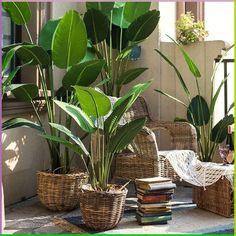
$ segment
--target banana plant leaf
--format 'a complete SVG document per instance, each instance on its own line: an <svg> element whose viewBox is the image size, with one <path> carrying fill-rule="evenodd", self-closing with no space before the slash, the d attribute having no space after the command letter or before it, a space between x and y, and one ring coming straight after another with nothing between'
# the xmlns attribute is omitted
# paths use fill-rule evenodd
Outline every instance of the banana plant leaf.
<svg viewBox="0 0 236 236"><path fill-rule="evenodd" d="M11 91L17 100L25 102L30 102L35 98L38 96L38 89L37 85L33 84L12 84L7 87L7 91Z"/></svg>
<svg viewBox="0 0 236 236"><path fill-rule="evenodd" d="M31 11L28 2L3 2L2 5L3 9L8 12L8 13L10 16L12 21L17 25L24 25L30 21L31 19Z"/></svg>
<svg viewBox="0 0 236 236"><path fill-rule="evenodd" d="M88 37L94 45L101 42L106 39L107 36L109 31L109 25L107 17L99 11L94 9L89 9L85 14L83 19L86 26Z"/></svg>
<svg viewBox="0 0 236 236"><path fill-rule="evenodd" d="M76 153L80 154L84 154L83 153L81 149L78 145L66 140L67 139L64 139L60 137L47 134L40 134L41 138L42 136L43 138L53 142L62 144L63 145Z"/></svg>
<svg viewBox="0 0 236 236"><path fill-rule="evenodd" d="M110 14L113 8L115 3L113 2L86 2L86 8L89 9L95 9L101 11L103 14L108 15Z"/></svg>
<svg viewBox="0 0 236 236"><path fill-rule="evenodd" d="M54 123L50 123L50 126L65 134L73 140L85 154L85 155L89 155L89 153L86 148L82 142L79 137L75 136L71 131L64 126L59 124Z"/></svg>
<svg viewBox="0 0 236 236"><path fill-rule="evenodd" d="M66 12L60 21L57 27L53 37L52 46L52 59L55 65L60 68L67 68L71 66L80 62L84 57L86 53L87 47L87 36L86 29L85 25L78 12L73 10L69 10L71 11Z"/></svg>
<svg viewBox="0 0 236 236"><path fill-rule="evenodd" d="M169 98L181 104L187 108L189 107L185 104L185 103L178 99L160 90L156 89L155 90L155 91L163 95L164 95Z"/></svg>
<svg viewBox="0 0 236 236"><path fill-rule="evenodd" d="M151 4L151 2L126 2L124 9L124 16L125 20L131 23L137 18L149 11Z"/></svg>
<svg viewBox="0 0 236 236"><path fill-rule="evenodd" d="M210 117L210 113L208 105L204 98L202 96L196 95L191 101L188 108L187 113L187 118L191 124L198 126L201 126L206 125L209 121Z"/></svg>
<svg viewBox="0 0 236 236"><path fill-rule="evenodd" d="M70 104L63 102L55 100L54 101L57 106L58 106L74 119L75 121L85 132L92 133L96 131L96 127L94 125L92 121L87 114L80 109L80 108Z"/></svg>
<svg viewBox="0 0 236 236"><path fill-rule="evenodd" d="M234 123L234 119L233 115L227 115L217 123L213 128L211 132L210 138L212 142L219 143L223 142L225 139L227 135L228 126Z"/></svg>
<svg viewBox="0 0 236 236"><path fill-rule="evenodd" d="M74 86L75 91L75 95L76 95L80 103L80 105L82 109L87 115L92 116L97 118L103 116L107 115L110 112L111 108L111 103L108 97L104 94L95 90L94 88L78 86Z"/></svg>
<svg viewBox="0 0 236 236"><path fill-rule="evenodd" d="M91 60L93 61L89 61L74 65L68 70L64 77L62 81L63 86L67 89L72 89L72 87L70 87L75 85L84 86L88 86L92 84L97 78L103 68L105 64L105 60Z"/></svg>
<svg viewBox="0 0 236 236"><path fill-rule="evenodd" d="M22 118L14 118L10 119L2 123L2 131L3 131L14 128L23 127L31 128L35 129L40 132L44 132L44 129L39 125L38 124L26 119Z"/></svg>
<svg viewBox="0 0 236 236"><path fill-rule="evenodd" d="M191 73L192 73L194 77L199 78L201 77L201 74L198 68L191 58L188 54L181 46L178 42L169 36L167 34L167 38L168 37L178 46L182 53L184 57L185 61L187 64Z"/></svg>
<svg viewBox="0 0 236 236"><path fill-rule="evenodd" d="M39 45L43 47L46 50L51 50L53 37L55 31L61 19L61 18L57 19L52 19L48 20L44 26L43 27L40 33L39 38Z"/></svg>
<svg viewBox="0 0 236 236"><path fill-rule="evenodd" d="M151 10L153 11L149 11L143 15L142 15L130 24L127 30L126 35L127 39L131 41L131 42L135 42L143 40L147 38L155 29L159 21L160 17L160 12L156 10Z"/></svg>
<svg viewBox="0 0 236 236"><path fill-rule="evenodd" d="M159 50L157 49L154 50L174 69L178 78L183 89L187 96L191 95L190 94L189 90L185 82L184 83L184 79L183 79L181 74L175 65Z"/></svg>
<svg viewBox="0 0 236 236"><path fill-rule="evenodd" d="M145 71L149 68L134 68L136 69L131 69L127 71L120 75L120 77L116 80L116 84L119 85L127 84L131 82L137 78L139 76Z"/></svg>
<svg viewBox="0 0 236 236"><path fill-rule="evenodd" d="M110 139L109 146L109 152L112 153L116 153L122 150L129 144L130 144L135 137L142 128L144 125L146 121L146 118L141 118L134 120L123 126L118 128L115 135Z"/></svg>

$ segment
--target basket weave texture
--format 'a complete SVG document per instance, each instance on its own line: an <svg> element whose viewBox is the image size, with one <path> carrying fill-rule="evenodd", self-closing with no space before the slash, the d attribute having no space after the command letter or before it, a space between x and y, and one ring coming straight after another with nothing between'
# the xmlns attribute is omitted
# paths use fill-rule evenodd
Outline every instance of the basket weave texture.
<svg viewBox="0 0 236 236"><path fill-rule="evenodd" d="M37 190L38 196L42 204L47 208L54 211L66 211L74 209L79 206L79 192L82 185L88 183L88 175L85 173L77 171L73 171L72 173L66 174L53 174L45 171L37 172Z"/></svg>
<svg viewBox="0 0 236 236"><path fill-rule="evenodd" d="M82 215L84 221L87 227L97 230L107 230L113 228L118 224L122 217L124 212L126 195L127 195L127 189L117 192L102 192L90 190L87 190L85 185L80 193L80 208Z"/></svg>
<svg viewBox="0 0 236 236"><path fill-rule="evenodd" d="M171 139L170 148L173 150L192 150L197 153L197 137L195 128L191 124L184 122L170 122L152 121L144 98L139 97L131 108L126 114L126 120L132 120L137 118L146 117L147 119L146 126L139 133L134 140L132 146L135 147L133 152L123 152L117 155L115 159L115 173L113 177L115 179L129 179L134 180L137 178L144 178L157 176L168 177L175 181L180 179L167 159L159 154L159 152L156 137L154 132L160 130L164 130L169 133Z"/></svg>
<svg viewBox="0 0 236 236"><path fill-rule="evenodd" d="M225 178L221 179L220 179L215 183L211 185L206 187L206 190L203 189L203 187L198 187L194 186L193 189L193 200L197 205L199 208L204 209L223 216L227 217L231 217L234 213L234 192L232 189L230 182Z"/></svg>

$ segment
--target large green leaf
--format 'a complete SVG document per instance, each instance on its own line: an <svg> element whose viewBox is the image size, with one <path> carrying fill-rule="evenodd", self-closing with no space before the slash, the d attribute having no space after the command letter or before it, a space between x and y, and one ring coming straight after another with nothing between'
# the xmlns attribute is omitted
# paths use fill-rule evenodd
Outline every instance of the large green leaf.
<svg viewBox="0 0 236 236"><path fill-rule="evenodd" d="M109 152L114 153L116 153L123 150L128 144L130 144L135 137L142 128L144 125L146 121L146 118L140 118L135 120L134 120L127 124L123 126L118 128L115 135L112 137L109 143Z"/></svg>
<svg viewBox="0 0 236 236"><path fill-rule="evenodd" d="M110 14L110 13L113 8L115 3L113 2L86 2L86 8L89 9L95 9L101 11L102 13L108 15L106 14Z"/></svg>
<svg viewBox="0 0 236 236"><path fill-rule="evenodd" d="M163 53L157 49L155 49L155 50L169 65L173 67L179 80L182 87L187 96L191 95L190 94L190 93L183 79L181 74L177 68Z"/></svg>
<svg viewBox="0 0 236 236"><path fill-rule="evenodd" d="M25 102L31 102L34 98L38 96L38 87L34 84L12 84L8 86L7 90L11 91L17 100Z"/></svg>
<svg viewBox="0 0 236 236"><path fill-rule="evenodd" d="M70 104L63 102L55 100L53 101L63 110L74 119L77 124L85 131L89 133L92 133L96 131L96 127L94 125L92 121L85 112L83 112L80 108Z"/></svg>
<svg viewBox="0 0 236 236"><path fill-rule="evenodd" d="M94 9L90 9L85 13L84 18L84 22L86 26L88 36L94 45L102 41L107 37L109 29L109 25L107 17L99 11Z"/></svg>
<svg viewBox="0 0 236 236"><path fill-rule="evenodd" d="M124 14L125 6L124 7L116 8L113 9L112 22L115 25L120 27L121 28L128 28L129 24L130 26L130 22L129 22L124 18ZM127 3L124 4L126 5Z"/></svg>
<svg viewBox="0 0 236 236"><path fill-rule="evenodd" d="M32 128L37 130L41 132L44 132L43 128L39 125L38 124L26 119L22 118L13 118L11 119L10 119L2 123L2 129L3 131L6 130L14 128L23 127Z"/></svg>
<svg viewBox="0 0 236 236"><path fill-rule="evenodd" d="M181 51L188 66L190 71L193 75L194 76L197 78L201 77L201 76L200 72L198 68L191 58L188 54L181 46L178 42L169 36L167 35L179 48Z"/></svg>
<svg viewBox="0 0 236 236"><path fill-rule="evenodd" d="M131 23L132 22L137 18L145 13L150 10L149 9L151 4L151 2L128 2L125 4L124 15L125 20L126 20Z"/></svg>
<svg viewBox="0 0 236 236"><path fill-rule="evenodd" d="M71 138L79 147L85 154L85 155L89 155L89 153L86 148L82 142L79 137L75 136L71 131L64 126L59 124L54 123L50 123L50 126L65 134Z"/></svg>
<svg viewBox="0 0 236 236"><path fill-rule="evenodd" d="M16 24L19 25L23 25L29 22L31 18L31 11L28 2L3 2L2 5L3 9L7 11L10 16L12 21Z"/></svg>
<svg viewBox="0 0 236 236"><path fill-rule="evenodd" d="M50 65L50 58L49 54L45 51L45 49L39 46L35 45L23 45L23 46L19 48L16 52L17 55L22 62L26 63L32 60L31 65L37 65L46 66Z"/></svg>
<svg viewBox="0 0 236 236"><path fill-rule="evenodd" d="M87 37L86 28L83 21L80 16L79 13L73 10L69 10L71 11L66 12L62 19L60 21L57 27L53 37L52 44L52 58L55 65L60 68L67 68L71 66L80 62L84 57L86 53L87 47Z"/></svg>
<svg viewBox="0 0 236 236"><path fill-rule="evenodd" d="M127 39L133 42L135 42L143 40L147 38L155 29L159 21L160 16L160 12L156 10L151 10L153 11L149 11L143 15L137 18L136 20L131 23L127 30L126 35Z"/></svg>
<svg viewBox="0 0 236 236"><path fill-rule="evenodd" d="M49 19L43 27L40 33L39 38L39 45L46 49L47 50L51 50L52 46L52 42L54 33L61 19L51 19L50 21Z"/></svg>
<svg viewBox="0 0 236 236"><path fill-rule="evenodd" d="M70 87L75 85L84 86L88 86L92 84L96 79L100 73L102 69L105 64L105 61L103 60L91 60L93 61L88 61L83 63L77 64L72 66L65 75L62 82L64 87L67 89L68 89L72 88Z"/></svg>
<svg viewBox="0 0 236 236"><path fill-rule="evenodd" d="M233 115L227 115L217 123L214 127L211 132L211 136L210 137L211 141L215 142L216 143L222 143L225 139L227 135L228 127L230 125L234 123L234 119Z"/></svg>
<svg viewBox="0 0 236 236"><path fill-rule="evenodd" d="M40 136L48 140L53 141L53 142L62 144L66 147L75 152L75 153L82 154L81 148L78 145L71 142L67 140L60 137L47 134L41 134Z"/></svg>
<svg viewBox="0 0 236 236"><path fill-rule="evenodd" d="M134 80L139 76L145 71L149 68L134 68L136 69L131 69L127 71L120 75L120 77L116 80L116 84L118 85L127 84Z"/></svg>
<svg viewBox="0 0 236 236"><path fill-rule="evenodd" d="M187 113L187 119L190 120L188 121L194 125L199 126L201 126L206 125L209 121L210 117L210 113L208 105L204 98L202 96L196 95L191 101L188 108Z"/></svg>
<svg viewBox="0 0 236 236"><path fill-rule="evenodd" d="M80 103L80 105L83 111L90 116L97 117L99 117L107 115L111 109L111 103L108 97L104 94L95 90L95 89L90 87L74 86L76 93L75 93Z"/></svg>

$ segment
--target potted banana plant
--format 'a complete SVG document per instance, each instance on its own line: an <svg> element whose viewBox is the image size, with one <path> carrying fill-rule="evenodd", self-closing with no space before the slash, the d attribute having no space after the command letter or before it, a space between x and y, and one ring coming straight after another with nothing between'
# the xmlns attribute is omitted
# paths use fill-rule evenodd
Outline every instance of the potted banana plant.
<svg viewBox="0 0 236 236"><path fill-rule="evenodd" d="M176 66L159 50L156 49L156 52L173 68L176 73L179 82L182 87L185 94L189 103L189 105L171 95L157 89L155 91L177 102L186 108L186 118L175 118L175 122L187 122L191 124L196 128L197 134L198 149L199 159L204 162L211 162L213 159L218 146L221 143L226 139L227 133L227 127L234 123L234 116L231 114L229 114L230 110L234 108L234 101L230 106L226 114L217 124L213 125L213 118L216 101L217 101L221 90L227 79L228 76L224 77L221 82L217 88L214 88L215 75L220 63L224 59L228 52L234 45L225 50L225 54L221 58L218 64L214 65L212 76L209 80L211 84L210 100L207 102L206 98L203 97L199 84L199 79L202 79L200 71L197 66L192 59L179 43L174 40L175 39L170 38L177 46L181 52L189 69L191 73L194 77L197 90L197 95L193 96L187 86L183 77ZM213 91L217 91L214 93Z"/></svg>
<svg viewBox="0 0 236 236"><path fill-rule="evenodd" d="M79 107L60 101L54 100L55 104L67 113L77 123L79 127L85 130L89 130L89 134L95 134L95 138L91 139L91 151L89 152L83 144L81 140L68 129L60 124L50 123L51 127L55 128L69 137L74 144L70 147L74 149L80 147L79 153L85 165L90 178L90 184L82 186L80 194L80 206L83 219L86 225L91 228L98 230L103 230L115 227L121 219L123 213L127 189L123 186L113 184L109 184L109 177L111 168L111 164L116 153L122 151L134 138L144 125L146 118L140 118L132 121L122 126L119 125L120 120L135 101L139 94L145 90L150 85L150 81L145 83L136 85L131 90L112 105L108 96L96 89L90 87L74 86L75 94L81 106ZM49 140L54 140L54 137L48 134L42 135ZM89 166L86 165L85 155L87 156L90 162ZM97 145L94 145L93 140L96 140Z"/></svg>
<svg viewBox="0 0 236 236"><path fill-rule="evenodd" d="M56 80L54 77L53 68L57 67L66 70L76 64L80 63L81 70L80 77L81 83L88 85L95 80L104 64L104 60L94 60L90 62L79 63L86 57L87 45L87 37L86 28L84 23L78 12L72 10L65 13L65 15L59 20L48 21L42 30L40 34L39 44L33 42L28 25L31 19L31 11L28 2L4 2L3 7L8 13L14 23L26 28L29 40L27 42L10 45L3 48L2 79L2 89L3 95L10 90L14 97L18 100L31 103L37 122L32 121L19 117L5 121L2 126L3 131L8 129L20 127L28 127L37 130L41 135L46 134L48 129L54 140L46 140L50 156L50 168L45 171L38 171L37 176L37 191L39 198L43 205L52 210L70 210L79 206L79 187L88 181L88 174L71 168L71 161L79 147L72 151L70 142L65 138L53 127L49 127L48 123L59 122L63 124L69 129L71 126L71 120L68 116L63 120L60 113L56 113L55 105L52 101L55 96L61 100L68 100L70 104L76 104L77 102L72 92L63 87L56 92L54 84ZM39 84L12 84L11 82L18 70L26 66L35 66L39 74ZM23 63L7 75L7 68L14 56L17 56ZM40 112L37 106L39 87L42 88L42 95L44 100L46 113ZM92 70L86 74L88 78L84 83L85 77L82 73L89 65ZM42 116L47 116L47 123L43 122ZM49 34L49 29L54 28L53 34ZM56 141L63 141L63 146ZM69 79L73 80L70 75Z"/></svg>

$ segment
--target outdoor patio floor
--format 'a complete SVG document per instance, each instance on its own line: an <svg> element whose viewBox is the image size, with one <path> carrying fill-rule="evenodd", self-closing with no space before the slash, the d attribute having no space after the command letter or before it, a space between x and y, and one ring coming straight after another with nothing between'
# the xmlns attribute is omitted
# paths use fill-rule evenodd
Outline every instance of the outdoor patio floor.
<svg viewBox="0 0 236 236"><path fill-rule="evenodd" d="M139 233L152 234L195 233L203 234L208 233L233 233L234 224L233 218L226 218L204 210L198 209L195 204L192 204L192 189L188 187L179 186L176 190L174 198L172 201L174 205L173 208L173 216L171 221L165 225L156 225L142 226L138 225L134 216L130 217L124 217L116 228L102 233L117 234L132 234ZM62 229L55 225L53 222L54 217L65 218L75 217L81 214L79 209L69 212L53 212L46 209L40 204L37 197L35 197L17 204L15 204L6 208L6 226L3 233L8 234L55 234L70 233ZM130 206L135 205L135 198L128 198L126 203Z"/></svg>

